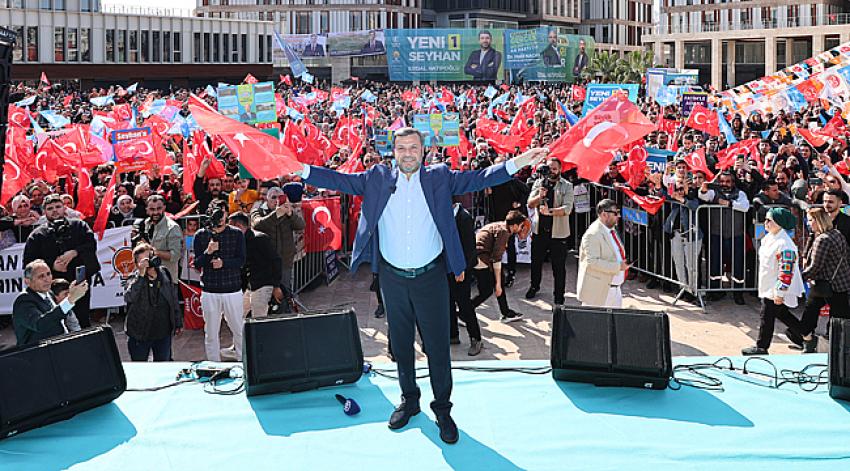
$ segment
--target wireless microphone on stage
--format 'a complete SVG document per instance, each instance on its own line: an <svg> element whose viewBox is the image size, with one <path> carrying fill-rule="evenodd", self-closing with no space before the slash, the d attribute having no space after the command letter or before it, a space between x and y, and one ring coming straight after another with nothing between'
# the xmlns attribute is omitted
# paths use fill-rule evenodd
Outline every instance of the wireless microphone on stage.
<svg viewBox="0 0 850 471"><path fill-rule="evenodd" d="M349 398L347 399L343 396L339 394L336 394L335 397L340 404L344 405L344 412L346 415L353 416L359 413L361 409L357 403L353 399Z"/></svg>

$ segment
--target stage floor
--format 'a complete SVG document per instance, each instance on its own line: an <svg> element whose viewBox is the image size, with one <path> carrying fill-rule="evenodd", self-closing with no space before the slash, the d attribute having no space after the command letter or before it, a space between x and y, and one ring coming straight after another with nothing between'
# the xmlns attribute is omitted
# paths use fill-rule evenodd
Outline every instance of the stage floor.
<svg viewBox="0 0 850 471"><path fill-rule="evenodd" d="M0 441L0 469L17 471L66 469L117 470L271 469L280 470L426 470L449 469L489 470L648 469L651 465L678 469L801 470L850 469L850 404L831 400L824 385L810 394L791 384L775 390L713 372L724 384L725 391L705 391L687 387L657 391L623 388L598 388L591 385L553 381L551 375L454 371L453 416L461 431L458 445L441 443L428 403L432 397L427 380L419 380L423 391L423 411L402 431L390 431L386 424L400 393L396 381L378 376L363 377L357 384L301 393L248 397L206 394L200 384L185 384L156 392L127 392L115 402L62 422ZM154 364L125 363L129 387L138 388L170 383L185 363ZM811 363L827 363L825 354L768 357L780 368L799 369ZM545 361L455 362L455 366L521 367L547 366ZM356 399L363 411L355 417L346 416L333 395L338 393ZM713 358L676 358L676 364L702 363ZM751 363L758 371L767 371L767 365ZM741 367L742 358L732 359Z"/></svg>

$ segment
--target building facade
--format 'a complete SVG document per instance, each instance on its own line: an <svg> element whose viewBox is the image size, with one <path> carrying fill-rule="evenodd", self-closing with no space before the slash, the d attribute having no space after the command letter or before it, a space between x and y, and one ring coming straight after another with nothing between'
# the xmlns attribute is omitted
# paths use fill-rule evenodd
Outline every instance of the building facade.
<svg viewBox="0 0 850 471"><path fill-rule="evenodd" d="M662 0L658 24L651 34L643 37L643 43L654 50L657 63L672 67L696 69L700 70L700 80L718 89L724 89L756 79L803 60L825 50L850 40L850 2L843 0Z"/></svg>
<svg viewBox="0 0 850 471"><path fill-rule="evenodd" d="M145 85L160 87L194 85L241 79L249 72L260 78L273 77L271 45L274 26L271 22L197 18L190 11L133 9L126 11L104 12L99 0L0 0L0 23L16 32L18 37L13 54L12 76L14 80L37 80L43 71L52 80L79 80L84 87L117 83L127 84L139 81Z"/></svg>
<svg viewBox="0 0 850 471"><path fill-rule="evenodd" d="M642 42L643 36L651 31L652 23L652 6L653 0L582 0L582 15L578 33L594 37L598 50L606 50L617 53L622 56L626 52L645 49Z"/></svg>

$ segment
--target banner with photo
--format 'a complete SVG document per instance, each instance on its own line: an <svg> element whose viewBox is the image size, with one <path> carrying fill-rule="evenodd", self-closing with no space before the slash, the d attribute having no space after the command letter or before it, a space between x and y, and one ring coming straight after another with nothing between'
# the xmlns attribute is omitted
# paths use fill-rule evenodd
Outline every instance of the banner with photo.
<svg viewBox="0 0 850 471"><path fill-rule="evenodd" d="M326 35L316 34L292 34L290 35L280 35L282 42L290 47L295 54L300 58L323 57L326 55L328 39Z"/></svg>
<svg viewBox="0 0 850 471"><path fill-rule="evenodd" d="M117 172L130 172L149 169L156 163L156 155L152 132L150 127L111 131L111 137L116 168Z"/></svg>
<svg viewBox="0 0 850 471"><path fill-rule="evenodd" d="M398 29L385 31L387 42L387 62L391 81L493 81L504 78L503 68L504 38L502 29Z"/></svg>
<svg viewBox="0 0 850 471"><path fill-rule="evenodd" d="M327 43L327 47L328 55L333 57L344 56L362 56L381 55L386 53L384 30L367 30L363 31L332 33L328 34Z"/></svg>
<svg viewBox="0 0 850 471"><path fill-rule="evenodd" d="M414 127L422 133L424 138L424 146L454 147L459 145L459 118L458 113L435 113L433 114L420 114L414 115Z"/></svg>
<svg viewBox="0 0 850 471"><path fill-rule="evenodd" d="M583 36L559 34L556 28L540 27L539 28L518 30L510 29L504 31L505 53L505 67L511 70L514 79L519 79L530 81L571 82L575 80L574 70L580 70L581 60L577 60L583 44L585 53L584 66L589 62L589 57L596 46L591 36Z"/></svg>
<svg viewBox="0 0 850 471"><path fill-rule="evenodd" d="M228 85L219 86L217 90L218 96L218 110L221 114L244 123L251 124L274 122L277 120L276 107L274 92L274 83L269 82L259 82L254 84Z"/></svg>
<svg viewBox="0 0 850 471"><path fill-rule="evenodd" d="M97 241L97 257L102 269L91 277L91 308L96 309L120 306L124 305L124 283L135 269L132 254L130 226L106 230L102 240ZM11 314L15 298L26 288L23 279L23 259L24 243L18 243L0 251L0 315Z"/></svg>

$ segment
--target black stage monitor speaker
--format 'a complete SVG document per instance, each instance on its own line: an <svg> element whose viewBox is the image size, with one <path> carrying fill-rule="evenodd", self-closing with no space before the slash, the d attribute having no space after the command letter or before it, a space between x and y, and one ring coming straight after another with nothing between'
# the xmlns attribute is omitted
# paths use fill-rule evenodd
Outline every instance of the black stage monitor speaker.
<svg viewBox="0 0 850 471"><path fill-rule="evenodd" d="M830 344L828 361L829 365L829 393L832 398L850 401L850 319L836 318L830 319Z"/></svg>
<svg viewBox="0 0 850 471"><path fill-rule="evenodd" d="M599 386L624 386L657 389L665 389L672 375L672 364L669 322L666 313L635 310L556 306L554 310L553 329L551 343L551 362L554 379L592 383Z"/></svg>
<svg viewBox="0 0 850 471"><path fill-rule="evenodd" d="M44 340L37 343L0 352L0 439L28 430L69 418L79 413L110 402L120 396L126 390L126 378L112 331L108 326L100 326Z"/></svg>
<svg viewBox="0 0 850 471"><path fill-rule="evenodd" d="M244 343L243 353L246 378L246 391L248 396L278 392L298 392L328 386L356 382L363 373L363 355L355 312L351 309L343 312L307 315L297 317L249 319L245 322L243 339Z"/></svg>

